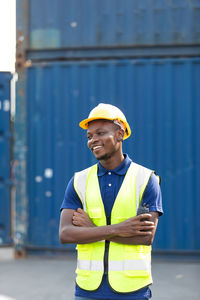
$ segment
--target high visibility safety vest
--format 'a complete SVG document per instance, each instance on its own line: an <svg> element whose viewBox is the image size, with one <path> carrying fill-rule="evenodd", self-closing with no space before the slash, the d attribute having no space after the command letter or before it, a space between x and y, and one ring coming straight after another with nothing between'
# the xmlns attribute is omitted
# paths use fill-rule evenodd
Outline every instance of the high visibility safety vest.
<svg viewBox="0 0 200 300"><path fill-rule="evenodd" d="M151 268L151 246L119 244L120 243L110 242L108 256L108 280L110 285L113 290L119 293L126 293L138 290L152 283ZM111 225L119 223L131 217L135 216L144 192L153 171L132 162L129 167L114 203L111 214ZM94 291L100 286L104 272L105 240L93 243L85 244L77 244L78 253L76 275L76 282L80 288L90 291ZM97 172L98 166L97 164L80 172L74 174L74 187L83 205L83 208L96 226L103 226L107 225L105 212L100 190Z"/></svg>

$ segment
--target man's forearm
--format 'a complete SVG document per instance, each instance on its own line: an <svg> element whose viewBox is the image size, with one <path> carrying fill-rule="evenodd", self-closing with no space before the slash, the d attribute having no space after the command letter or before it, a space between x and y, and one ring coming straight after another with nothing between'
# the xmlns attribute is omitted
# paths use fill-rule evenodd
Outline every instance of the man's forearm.
<svg viewBox="0 0 200 300"><path fill-rule="evenodd" d="M150 245L152 244L152 240L151 236L135 236L131 237L118 237L110 238L109 241L121 244L134 245Z"/></svg>
<svg viewBox="0 0 200 300"><path fill-rule="evenodd" d="M78 227L72 225L72 226L67 227L62 229L62 232L60 232L60 237L61 243L66 244L64 243L77 244L82 244L91 243L103 240L107 240L118 243L134 245L147 245L151 244L151 236L148 231L148 235L140 235L129 237L121 237L117 236L117 226L115 225L111 225L96 227Z"/></svg>
<svg viewBox="0 0 200 300"><path fill-rule="evenodd" d="M72 226L67 226L60 231L60 239L61 243L66 244L64 243L77 244L82 244L91 243L103 240L114 238L115 235L113 226L90 227L81 227L70 225Z"/></svg>
<svg viewBox="0 0 200 300"><path fill-rule="evenodd" d="M90 243L99 241L113 237L114 237L113 228L110 226L105 226L99 227L95 226L84 212L85 211L81 210L80 221L81 219L82 226L78 226L78 225L72 223L73 221L73 217L76 212L75 210L69 209L64 209L61 213L60 223L59 234L60 241L63 245L68 243L73 244L81 243L80 244Z"/></svg>

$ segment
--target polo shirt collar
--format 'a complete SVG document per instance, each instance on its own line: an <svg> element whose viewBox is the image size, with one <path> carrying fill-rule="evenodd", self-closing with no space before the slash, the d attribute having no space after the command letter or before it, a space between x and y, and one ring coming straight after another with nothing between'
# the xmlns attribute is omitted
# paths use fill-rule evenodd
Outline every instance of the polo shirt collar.
<svg viewBox="0 0 200 300"><path fill-rule="evenodd" d="M105 169L100 163L99 161L98 166L98 171L97 175L99 176L103 176L104 175L109 171L116 174L117 175L125 175L132 161L127 154L123 154L125 159L124 160L121 165L116 168L112 170Z"/></svg>

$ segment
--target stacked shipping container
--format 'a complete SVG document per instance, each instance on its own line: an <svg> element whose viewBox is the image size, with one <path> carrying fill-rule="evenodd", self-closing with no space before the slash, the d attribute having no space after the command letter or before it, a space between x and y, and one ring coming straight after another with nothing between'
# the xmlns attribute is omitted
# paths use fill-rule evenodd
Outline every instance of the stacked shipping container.
<svg viewBox="0 0 200 300"><path fill-rule="evenodd" d="M166 215L161 218L154 246L156 250L174 250L200 251L200 237L194 234L200 229L197 220L199 205L197 198L197 183L200 178L198 153L200 149L199 139L197 135L200 88L198 82L200 71L200 36L199 25L200 1L131 1L115 0L110 1L94 0L41 1L37 0L31 1L19 0L17 7L18 22L17 31L18 43L16 64L19 77L17 88L17 105L16 128L18 140L15 154L19 164L15 174L19 182L16 194L17 211L16 234L19 238L17 243L28 248L44 248L63 249L58 240L59 207L62 201L66 184L74 172L88 166L94 162L93 158L85 144L85 135L78 126L78 122L87 115L89 110L101 101L119 106L125 113L133 131L133 136L124 143L125 150L137 162L157 171L162 178L163 203ZM27 135L20 126L24 120L27 124Z"/></svg>
<svg viewBox="0 0 200 300"><path fill-rule="evenodd" d="M7 72L0 72L0 245L6 245L11 243L11 203L10 198L11 176L10 164L11 158L11 139L10 116L10 88L11 74Z"/></svg>

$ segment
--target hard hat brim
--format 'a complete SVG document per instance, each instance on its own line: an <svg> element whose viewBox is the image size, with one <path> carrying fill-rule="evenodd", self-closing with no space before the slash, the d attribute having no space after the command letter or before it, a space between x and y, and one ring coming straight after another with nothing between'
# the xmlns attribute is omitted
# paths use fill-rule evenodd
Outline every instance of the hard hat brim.
<svg viewBox="0 0 200 300"><path fill-rule="evenodd" d="M88 129L88 123L93 121L96 120L108 120L113 121L113 119L104 117L103 118L101 117L97 117L93 118L89 118L82 120L79 124L79 126L83 129ZM131 134L131 130L129 124L126 122L125 126L126 128L123 140L127 139ZM123 120L119 120L122 121L124 124Z"/></svg>

